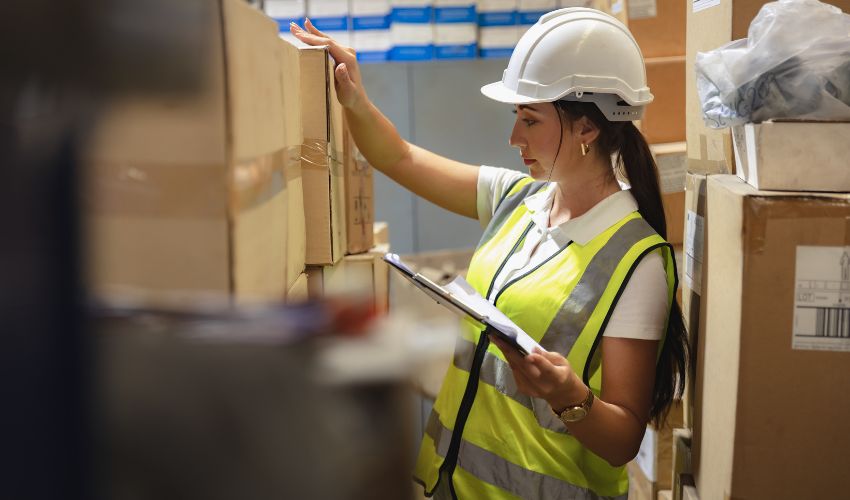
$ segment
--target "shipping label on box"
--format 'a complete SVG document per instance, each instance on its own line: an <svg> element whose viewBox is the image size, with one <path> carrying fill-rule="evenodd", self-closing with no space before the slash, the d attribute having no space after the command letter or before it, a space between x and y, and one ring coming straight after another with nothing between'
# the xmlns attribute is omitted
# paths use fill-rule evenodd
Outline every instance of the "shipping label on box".
<svg viewBox="0 0 850 500"><path fill-rule="evenodd" d="M807 350L850 351L850 246L798 246L796 251L794 319L792 344L794 349Z"/></svg>

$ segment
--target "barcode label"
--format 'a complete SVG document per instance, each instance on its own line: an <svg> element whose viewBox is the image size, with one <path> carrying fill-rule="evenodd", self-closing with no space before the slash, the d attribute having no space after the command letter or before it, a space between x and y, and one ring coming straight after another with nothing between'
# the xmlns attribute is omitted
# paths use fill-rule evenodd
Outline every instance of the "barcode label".
<svg viewBox="0 0 850 500"><path fill-rule="evenodd" d="M797 246L795 277L795 303L792 348L802 350L850 351L850 247Z"/></svg>

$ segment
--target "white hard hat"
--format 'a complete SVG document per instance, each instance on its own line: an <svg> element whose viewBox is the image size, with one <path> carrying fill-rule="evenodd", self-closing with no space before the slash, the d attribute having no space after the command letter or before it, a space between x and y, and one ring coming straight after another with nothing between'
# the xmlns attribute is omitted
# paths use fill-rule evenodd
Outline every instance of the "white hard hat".
<svg viewBox="0 0 850 500"><path fill-rule="evenodd" d="M501 81L480 88L484 95L496 101L513 104L528 104L561 100L594 102L609 121L626 121L640 119L644 107L654 99L647 85L643 56L637 43L626 27L615 18L598 10L586 8L565 8L546 14L522 36L514 50Z"/></svg>

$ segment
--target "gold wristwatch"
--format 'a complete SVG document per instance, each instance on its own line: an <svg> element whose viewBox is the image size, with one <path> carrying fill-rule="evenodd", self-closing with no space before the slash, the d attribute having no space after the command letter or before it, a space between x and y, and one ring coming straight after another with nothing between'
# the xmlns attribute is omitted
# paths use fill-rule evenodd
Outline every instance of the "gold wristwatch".
<svg viewBox="0 0 850 500"><path fill-rule="evenodd" d="M580 403L576 405L572 405L568 406L563 410L559 412L554 409L552 410L564 424L579 422L587 416L592 406L594 395L591 389L588 387L588 393L585 399Z"/></svg>

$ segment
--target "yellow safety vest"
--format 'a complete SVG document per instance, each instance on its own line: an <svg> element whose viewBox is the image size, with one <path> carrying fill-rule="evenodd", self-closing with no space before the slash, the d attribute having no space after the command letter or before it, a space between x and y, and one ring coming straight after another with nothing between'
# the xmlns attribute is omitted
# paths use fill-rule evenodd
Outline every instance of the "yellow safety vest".
<svg viewBox="0 0 850 500"><path fill-rule="evenodd" d="M491 345L482 325L470 319L463 322L461 338L428 422L415 469L415 479L424 485L427 496L432 494L440 477L450 477L453 495L459 499L560 499L625 497L629 488L625 467L615 467L587 449L571 435L543 399L528 397L517 390L511 370L500 351ZM571 243L527 273L506 283L496 295L491 294L494 279L532 227L531 215L522 200L547 185L526 177L517 182L500 202L473 257L466 280L547 350L561 353L597 396L601 393L601 357L598 347L611 313L628 280L641 258L652 251L660 251L666 263L668 282L668 302L671 306L677 284L672 247L635 211L584 245Z"/></svg>

